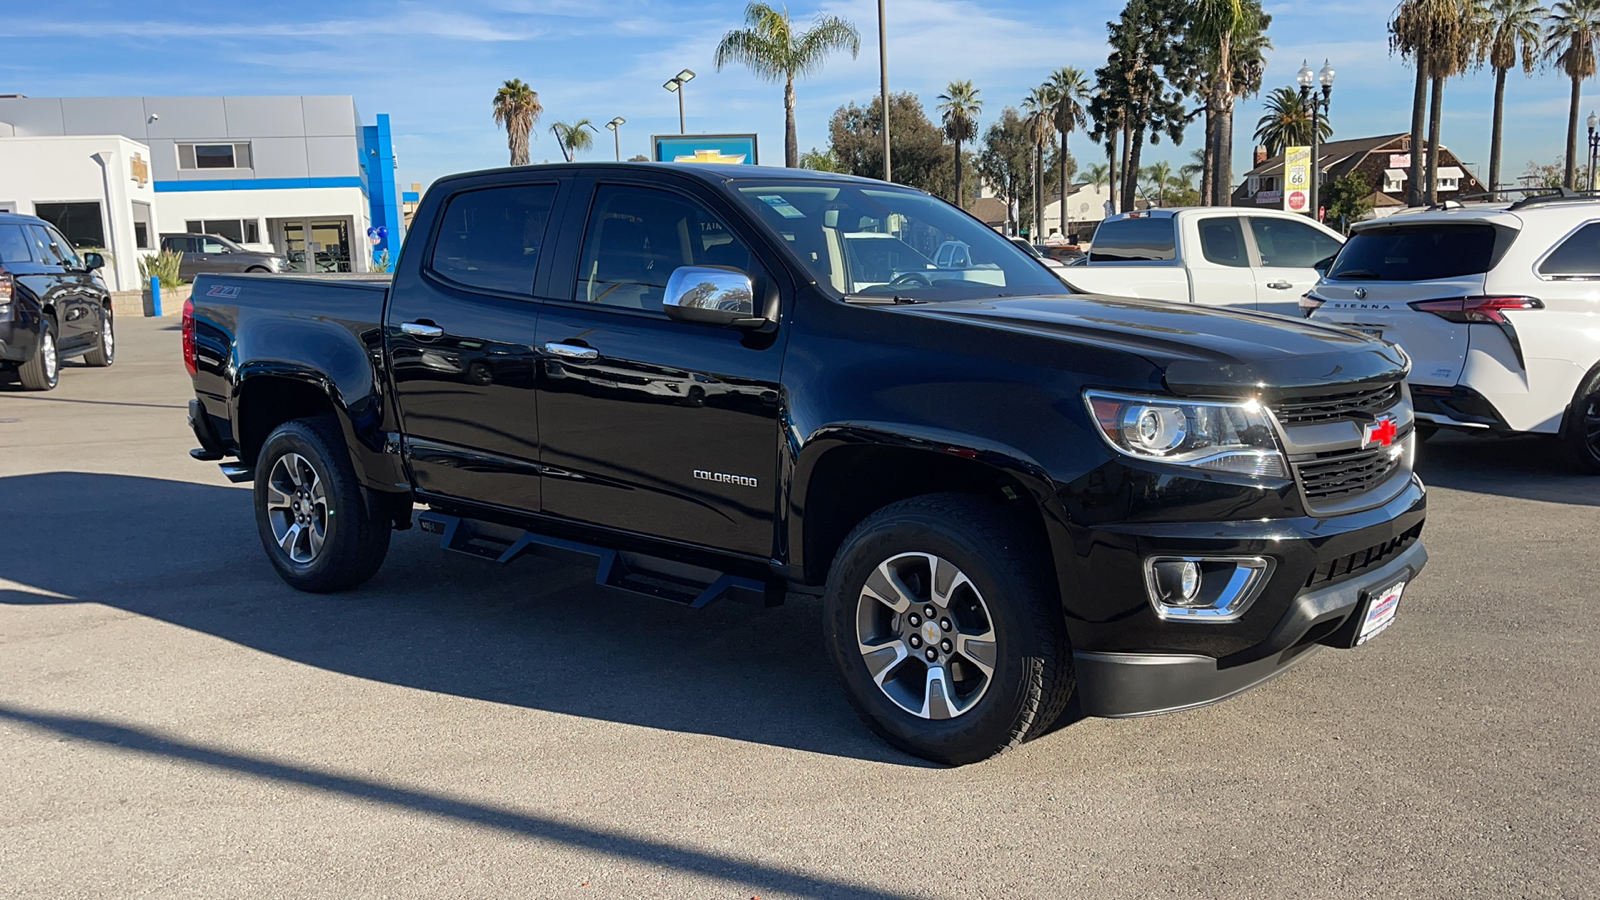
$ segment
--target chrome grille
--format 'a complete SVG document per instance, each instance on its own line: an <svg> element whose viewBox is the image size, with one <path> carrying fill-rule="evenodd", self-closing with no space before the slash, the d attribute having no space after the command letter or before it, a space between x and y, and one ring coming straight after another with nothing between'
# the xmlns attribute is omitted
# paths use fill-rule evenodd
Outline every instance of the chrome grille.
<svg viewBox="0 0 1600 900"><path fill-rule="evenodd" d="M1364 492L1380 484L1402 466L1404 455L1391 452L1402 445L1398 439L1393 447L1376 447L1368 449L1342 450L1317 454L1313 457L1293 464L1309 501L1335 500Z"/></svg>
<svg viewBox="0 0 1600 900"><path fill-rule="evenodd" d="M1308 397L1287 397L1270 404L1280 423L1287 426L1350 418L1366 418L1388 409L1400 400L1400 389L1399 383L1368 390Z"/></svg>

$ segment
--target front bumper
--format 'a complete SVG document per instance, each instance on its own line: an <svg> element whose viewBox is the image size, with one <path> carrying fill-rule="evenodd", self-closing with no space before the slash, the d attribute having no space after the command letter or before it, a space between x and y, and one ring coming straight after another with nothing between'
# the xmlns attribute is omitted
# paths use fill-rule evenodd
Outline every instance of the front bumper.
<svg viewBox="0 0 1600 900"><path fill-rule="evenodd" d="M1321 646L1351 646L1367 594L1401 581L1409 582L1424 568L1428 553L1419 541L1388 562L1340 584L1299 594L1263 644L1251 649L1252 660L1228 666L1216 658L1195 654L1078 651L1074 656L1081 707L1085 715L1115 717L1147 715L1183 710L1223 700L1283 673Z"/></svg>

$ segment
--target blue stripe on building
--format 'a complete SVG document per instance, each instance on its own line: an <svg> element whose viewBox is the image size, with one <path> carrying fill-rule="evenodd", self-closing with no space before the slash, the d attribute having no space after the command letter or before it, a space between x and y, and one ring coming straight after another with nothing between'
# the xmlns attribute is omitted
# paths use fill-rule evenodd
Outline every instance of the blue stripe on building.
<svg viewBox="0 0 1600 900"><path fill-rule="evenodd" d="M363 126L363 165L368 185L371 225L375 228L384 228L386 236L371 248L374 254L390 249L391 258L396 255L401 244L403 221L399 207L399 196L395 179L395 162L388 114L377 114L375 126Z"/></svg>

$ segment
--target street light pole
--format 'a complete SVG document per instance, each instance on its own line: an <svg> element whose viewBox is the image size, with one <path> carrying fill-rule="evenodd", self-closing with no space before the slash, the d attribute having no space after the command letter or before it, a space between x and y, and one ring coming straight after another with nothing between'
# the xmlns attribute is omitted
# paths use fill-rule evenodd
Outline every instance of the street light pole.
<svg viewBox="0 0 1600 900"><path fill-rule="evenodd" d="M614 136L615 150L615 160L621 162L620 149L620 126L625 123L625 119L621 115L606 123L605 127L613 132Z"/></svg>
<svg viewBox="0 0 1600 900"><path fill-rule="evenodd" d="M1326 114L1330 105L1332 88L1336 74L1330 62L1325 60L1324 67L1314 75L1308 63L1304 63L1297 75L1302 105L1309 107L1311 115L1309 207L1314 220L1321 221L1320 190L1321 173L1320 158L1320 117ZM1320 96L1312 91L1313 81L1321 84Z"/></svg>
<svg viewBox="0 0 1600 900"><path fill-rule="evenodd" d="M1588 191L1596 191L1596 171L1597 163L1600 163L1600 118L1593 110L1587 120L1588 130L1588 146L1589 150L1588 159L1589 167L1588 180L1589 184Z"/></svg>
<svg viewBox="0 0 1600 900"><path fill-rule="evenodd" d="M883 121L883 180L887 182L891 180L891 146L889 120L889 102L886 49L886 0L878 0L880 67L880 98Z"/></svg>
<svg viewBox="0 0 1600 900"><path fill-rule="evenodd" d="M677 75L665 82L663 86L666 90L677 94L679 110L680 126L680 134L686 134L684 107L684 85L695 77L696 73L688 69L684 69Z"/></svg>

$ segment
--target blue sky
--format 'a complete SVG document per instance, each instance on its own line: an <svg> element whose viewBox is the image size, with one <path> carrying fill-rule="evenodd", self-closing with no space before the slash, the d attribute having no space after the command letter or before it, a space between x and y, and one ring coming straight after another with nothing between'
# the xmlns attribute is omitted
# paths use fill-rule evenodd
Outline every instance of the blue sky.
<svg viewBox="0 0 1600 900"><path fill-rule="evenodd" d="M449 3L396 2L215 4L196 14L178 5L76 1L68 18L48 6L8 2L0 30L11 36L0 56L0 93L52 96L266 94L352 94L368 122L378 111L392 114L402 185L507 162L505 139L490 120L490 97L504 79L519 76L538 90L546 112L531 151L535 160L561 158L547 124L587 117L598 123L623 115L623 157L647 152L649 135L677 131L677 105L661 83L686 66L700 73L686 93L690 132L759 132L764 162L782 164L782 89L735 67L717 73L711 57L721 34L740 24L744 4L735 0L460 0ZM1058 65L1076 65L1090 72L1105 60L1105 23L1121 9L1120 2L1030 2L1015 0L888 0L890 89L918 92L931 113L935 97L951 79L972 79L982 92L985 124ZM1274 20L1266 86L1290 85L1303 59L1331 59L1339 74L1334 95L1336 138L1406 131L1412 73L1388 53L1384 25L1394 0L1324 0L1310 4L1267 3ZM800 146L825 146L830 113L844 102L869 100L877 87L876 0L799 0L790 9L801 19L825 11L855 21L864 39L859 59L842 54L797 87ZM1569 83L1563 76L1549 71L1509 79L1505 168L1514 177L1532 160L1548 164L1563 152ZM1448 83L1443 142L1486 176L1493 78L1488 72ZM1245 170L1261 98L1251 98L1238 108L1236 174ZM1149 147L1145 158L1183 162L1201 140L1194 127L1181 147ZM611 158L611 134L602 131L589 158ZM1072 146L1079 159L1096 154L1081 137ZM1600 99L1590 100L1585 86L1584 116ZM69 39L82 51L63 55Z"/></svg>

